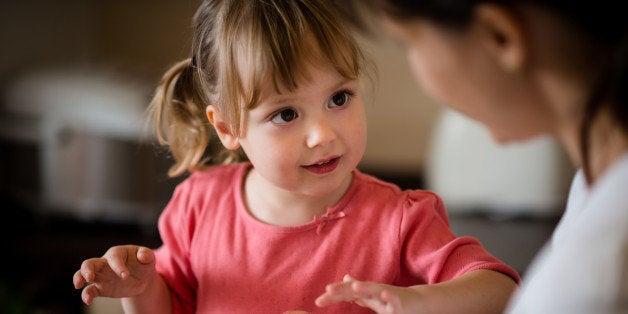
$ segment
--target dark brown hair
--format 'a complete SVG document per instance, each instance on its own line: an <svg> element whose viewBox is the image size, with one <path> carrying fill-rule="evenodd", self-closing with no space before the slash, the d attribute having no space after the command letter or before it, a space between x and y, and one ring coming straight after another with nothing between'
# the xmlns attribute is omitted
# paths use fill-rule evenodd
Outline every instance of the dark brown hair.
<svg viewBox="0 0 628 314"><path fill-rule="evenodd" d="M579 38L589 41L586 47L590 47L589 56L594 56L599 65L588 99L582 104L583 112L580 138L583 167L586 178L590 180L589 146L590 128L597 114L603 110L608 110L619 128L628 136L628 21L621 1L602 0L591 3L581 1L541 0L518 1L514 0L362 0L360 4L366 4L371 10L375 10L400 21L406 21L414 19L423 19L446 28L462 30L470 23L475 8L482 3L491 3L514 8L519 5L529 5L544 9L564 21L566 25L570 25ZM364 29L366 24L358 18L351 19L359 28ZM574 50L568 53L582 53ZM357 2L351 1L354 6Z"/></svg>

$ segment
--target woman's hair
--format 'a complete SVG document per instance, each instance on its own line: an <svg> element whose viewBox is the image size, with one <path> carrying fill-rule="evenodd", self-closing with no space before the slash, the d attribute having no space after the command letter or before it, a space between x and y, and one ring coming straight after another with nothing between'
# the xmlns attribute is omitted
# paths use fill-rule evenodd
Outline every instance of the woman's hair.
<svg viewBox="0 0 628 314"><path fill-rule="evenodd" d="M590 181L589 148L590 128L597 114L603 110L608 110L617 125L625 135L628 135L628 21L621 1L600 1L591 3L580 1L540 0L393 0L371 0L371 4L381 10L388 16L401 21L406 21L419 18L424 19L441 26L454 29L464 29L471 20L475 8L481 3L491 3L511 7L526 5L544 9L565 21L565 25L570 25L579 38L590 41L586 46L592 48L585 57L598 64L599 71L594 78L593 87L583 107L583 117L580 136L583 167L586 176ZM575 51L565 51L565 53L576 54L581 52ZM358 24L364 27L364 22Z"/></svg>
<svg viewBox="0 0 628 314"><path fill-rule="evenodd" d="M219 108L228 129L235 135L240 135L243 129L243 111L256 107L262 89L270 82L278 93L282 87L290 91L297 89L297 81L304 73L304 65L309 62L325 62L345 78L358 79L364 70L365 61L360 49L337 9L331 2L322 0L204 0L193 18L193 29L192 56L176 64L165 73L158 86L149 108L153 118L159 143L169 147L175 162L167 174L174 176L204 168L213 163L228 162L233 159L211 151L212 129L206 115L206 107L211 104Z"/></svg>

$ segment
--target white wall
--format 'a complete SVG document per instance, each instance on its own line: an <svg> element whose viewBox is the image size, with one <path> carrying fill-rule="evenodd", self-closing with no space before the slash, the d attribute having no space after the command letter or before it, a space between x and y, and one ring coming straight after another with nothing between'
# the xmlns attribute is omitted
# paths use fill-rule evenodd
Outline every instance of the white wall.
<svg viewBox="0 0 628 314"><path fill-rule="evenodd" d="M408 175L408 171L414 175L419 175L425 163L428 140L437 115L441 108L424 94L412 76L403 50L401 46L386 36L376 36L367 38L361 37L361 43L377 67L377 85L373 91L373 96L369 104L367 101L368 137L367 149L362 165L370 169L382 170L394 174Z"/></svg>

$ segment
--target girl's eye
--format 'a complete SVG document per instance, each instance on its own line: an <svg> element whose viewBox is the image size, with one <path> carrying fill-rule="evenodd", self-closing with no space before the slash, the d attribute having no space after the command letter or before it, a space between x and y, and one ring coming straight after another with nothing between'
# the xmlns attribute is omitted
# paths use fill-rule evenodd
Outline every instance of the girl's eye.
<svg viewBox="0 0 628 314"><path fill-rule="evenodd" d="M340 107L345 105L353 94L352 92L347 90L343 90L338 92L333 95L332 96L328 104L330 108L331 107Z"/></svg>
<svg viewBox="0 0 628 314"><path fill-rule="evenodd" d="M278 124L285 124L293 120L298 116L296 112L292 109L284 109L272 116L271 121Z"/></svg>

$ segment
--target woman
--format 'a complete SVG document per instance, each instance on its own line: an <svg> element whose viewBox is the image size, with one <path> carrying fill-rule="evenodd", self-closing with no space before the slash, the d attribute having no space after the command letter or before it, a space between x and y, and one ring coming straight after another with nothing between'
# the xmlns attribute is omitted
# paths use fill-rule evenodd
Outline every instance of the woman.
<svg viewBox="0 0 628 314"><path fill-rule="evenodd" d="M627 72L628 50L628 20L619 2L604 1L592 3L565 1L433 1L372 0L367 3L380 17L389 32L404 44L408 59L416 79L426 92L436 100L484 124L490 131L494 139L501 143L523 141L542 135L550 135L556 137L579 170L573 180L566 210L551 239L532 264L522 285L510 302L508 313L628 313L628 155L628 81ZM354 280L350 284L353 290L342 297L327 295L329 299L355 300L380 312L403 313L403 299L387 290L385 286Z"/></svg>

